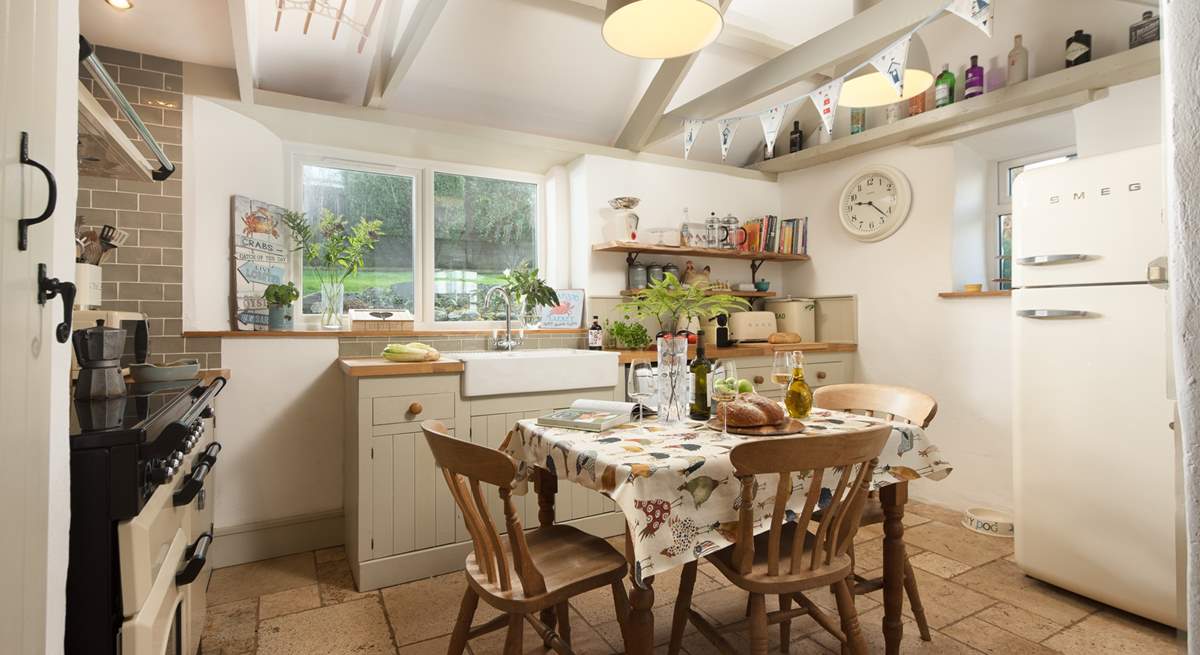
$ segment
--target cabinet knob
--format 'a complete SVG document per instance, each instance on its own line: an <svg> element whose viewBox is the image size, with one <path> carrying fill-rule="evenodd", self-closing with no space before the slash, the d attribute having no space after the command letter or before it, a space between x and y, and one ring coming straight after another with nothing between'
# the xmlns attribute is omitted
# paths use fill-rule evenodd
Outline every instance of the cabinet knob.
<svg viewBox="0 0 1200 655"><path fill-rule="evenodd" d="M826 379L827 375L828 374L824 371L818 371L816 375L817 379L821 380Z"/></svg>
<svg viewBox="0 0 1200 655"><path fill-rule="evenodd" d="M753 382L756 384L761 384L765 381L764 380L763 376L759 375L757 375L753 378Z"/></svg>
<svg viewBox="0 0 1200 655"><path fill-rule="evenodd" d="M423 407L421 403L417 402L413 402L408 409L408 413L411 415L419 415L423 411Z"/></svg>

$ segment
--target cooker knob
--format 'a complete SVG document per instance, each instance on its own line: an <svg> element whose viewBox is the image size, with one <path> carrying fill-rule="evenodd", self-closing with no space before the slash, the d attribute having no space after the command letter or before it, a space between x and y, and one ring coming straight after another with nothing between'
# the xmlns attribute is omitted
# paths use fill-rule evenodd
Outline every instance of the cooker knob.
<svg viewBox="0 0 1200 655"><path fill-rule="evenodd" d="M153 467L148 471L148 479L154 484L162 484L168 481L174 474L175 468L165 465L161 466Z"/></svg>

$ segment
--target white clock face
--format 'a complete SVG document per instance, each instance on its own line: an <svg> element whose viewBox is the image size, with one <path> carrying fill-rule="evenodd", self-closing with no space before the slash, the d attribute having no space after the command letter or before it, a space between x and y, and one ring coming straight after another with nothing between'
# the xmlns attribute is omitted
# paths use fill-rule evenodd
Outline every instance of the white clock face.
<svg viewBox="0 0 1200 655"><path fill-rule="evenodd" d="M844 189L839 202L839 214L844 227L852 237L865 241L876 241L885 238L897 230L907 217L911 197L907 181L902 174L893 169L878 167L863 172L851 179Z"/></svg>

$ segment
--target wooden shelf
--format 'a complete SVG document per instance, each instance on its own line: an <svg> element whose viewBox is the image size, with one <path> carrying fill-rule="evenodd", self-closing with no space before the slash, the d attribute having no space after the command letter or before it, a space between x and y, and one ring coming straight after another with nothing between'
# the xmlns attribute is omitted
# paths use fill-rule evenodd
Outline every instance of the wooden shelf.
<svg viewBox="0 0 1200 655"><path fill-rule="evenodd" d="M746 298L768 298L776 296L776 292L770 291L743 291L724 289L712 289L708 291L707 295L716 295L721 294ZM641 290L629 289L625 289L619 293L623 296L632 296Z"/></svg>
<svg viewBox="0 0 1200 655"><path fill-rule="evenodd" d="M945 299L957 299L968 298L991 297L1011 297L1011 290L990 290L988 291L968 292L964 291L946 292L939 292L938 297Z"/></svg>
<svg viewBox="0 0 1200 655"><path fill-rule="evenodd" d="M594 244L592 248L593 252L615 252L636 255L642 253L649 253L668 256L731 259L747 261L791 261L802 262L811 260L808 255L785 254L766 252L746 252L728 249L676 247L663 245L638 243L634 242L609 242L602 244Z"/></svg>
<svg viewBox="0 0 1200 655"><path fill-rule="evenodd" d="M840 138L831 142L754 164L751 168L768 174L800 170L898 144L931 145L946 142L1016 123L1069 110L1097 99L1108 87L1158 75L1161 69L1159 43L1153 43L1095 60L1085 64L1051 73L1008 87L999 88L972 99L961 101L886 125L877 126L858 134Z"/></svg>

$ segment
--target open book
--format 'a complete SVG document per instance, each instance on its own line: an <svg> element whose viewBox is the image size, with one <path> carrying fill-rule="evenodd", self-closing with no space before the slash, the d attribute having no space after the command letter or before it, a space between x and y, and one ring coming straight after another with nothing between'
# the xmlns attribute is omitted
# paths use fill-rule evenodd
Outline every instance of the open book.
<svg viewBox="0 0 1200 655"><path fill-rule="evenodd" d="M634 403L611 401L581 399L573 402L570 408L558 410L537 419L537 424L542 426L567 428L595 432L600 432L630 420L636 406Z"/></svg>

